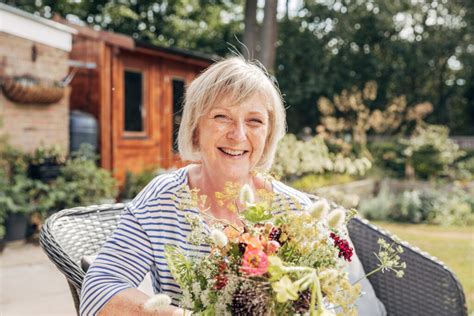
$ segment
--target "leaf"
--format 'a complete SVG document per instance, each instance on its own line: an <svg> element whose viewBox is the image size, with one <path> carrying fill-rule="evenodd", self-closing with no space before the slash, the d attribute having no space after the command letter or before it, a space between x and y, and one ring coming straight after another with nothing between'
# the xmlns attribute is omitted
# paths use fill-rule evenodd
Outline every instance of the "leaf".
<svg viewBox="0 0 474 316"><path fill-rule="evenodd" d="M176 281L182 288L186 287L189 283L193 279L194 275L192 267L192 261L188 260L182 251L177 246L165 245L165 257L168 263L171 272Z"/></svg>
<svg viewBox="0 0 474 316"><path fill-rule="evenodd" d="M253 205L249 207L244 211L242 215L243 215L245 219L253 223L257 223L266 221L272 218L273 216L266 203L262 203L262 204Z"/></svg>

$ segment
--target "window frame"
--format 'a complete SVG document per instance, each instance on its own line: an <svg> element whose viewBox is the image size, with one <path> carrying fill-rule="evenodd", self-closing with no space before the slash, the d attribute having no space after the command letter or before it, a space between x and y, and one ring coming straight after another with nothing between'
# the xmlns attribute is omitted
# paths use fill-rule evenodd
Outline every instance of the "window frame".
<svg viewBox="0 0 474 316"><path fill-rule="evenodd" d="M147 101L147 78L146 69L143 69L140 67L129 66L125 65L122 72L123 92L122 99L123 97L123 102L121 114L122 119L121 130L122 134L122 138L126 139L141 138L148 138L149 136L148 130L149 110L149 105ZM126 86L125 75L126 71L138 73L142 75L142 117L143 131L127 131L125 128L125 120L126 98L125 100Z"/></svg>

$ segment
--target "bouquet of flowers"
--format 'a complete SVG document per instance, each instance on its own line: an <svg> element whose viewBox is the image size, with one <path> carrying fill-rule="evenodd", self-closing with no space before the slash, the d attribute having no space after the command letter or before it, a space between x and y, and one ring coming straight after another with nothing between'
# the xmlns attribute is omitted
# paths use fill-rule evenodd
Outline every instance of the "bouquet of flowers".
<svg viewBox="0 0 474 316"><path fill-rule="evenodd" d="M182 307L200 315L295 315L302 314L317 315L356 314L354 303L361 294L359 283L351 284L345 271L346 261L350 261L354 251L349 244L345 224L356 213L339 208L329 212L331 206L324 200L320 200L307 209L303 209L296 201L298 212L288 205L275 207L266 200L256 203L250 186L244 186L240 191L240 203L236 203L234 207L242 224L238 226L218 219L210 226L211 232L205 229L202 221L196 216L186 216L193 229L191 238L193 243L198 244L205 242L211 246L210 254L200 257L190 257L178 247L170 246L165 247L165 255L173 276L183 291L181 302ZM400 262L399 254L403 249L399 246L395 249L385 241L379 241L381 249L377 256L380 262L378 268L368 274L388 270L395 271L400 278L406 265Z"/></svg>

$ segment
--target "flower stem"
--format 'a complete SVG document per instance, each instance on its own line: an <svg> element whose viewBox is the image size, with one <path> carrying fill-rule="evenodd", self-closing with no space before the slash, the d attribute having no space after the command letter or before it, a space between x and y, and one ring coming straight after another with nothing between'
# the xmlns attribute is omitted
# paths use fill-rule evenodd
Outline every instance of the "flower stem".
<svg viewBox="0 0 474 316"><path fill-rule="evenodd" d="M316 289L317 285L316 284L317 276L313 282L311 289L310 307L310 316L315 316L315 312L316 296ZM319 308L319 303L318 305L318 310Z"/></svg>
<svg viewBox="0 0 474 316"><path fill-rule="evenodd" d="M362 279L367 278L371 275L378 272L379 271L384 267L381 266L377 268L363 276L356 281L351 284L354 285L361 281Z"/></svg>

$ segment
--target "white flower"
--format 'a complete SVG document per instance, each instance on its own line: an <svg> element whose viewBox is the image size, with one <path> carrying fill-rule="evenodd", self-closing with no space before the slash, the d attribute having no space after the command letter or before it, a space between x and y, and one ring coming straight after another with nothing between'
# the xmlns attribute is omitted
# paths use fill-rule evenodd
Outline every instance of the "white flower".
<svg viewBox="0 0 474 316"><path fill-rule="evenodd" d="M213 243L219 247L221 248L226 246L228 242L227 236L226 236L224 232L218 229L213 229L211 232L210 236Z"/></svg>
<svg viewBox="0 0 474 316"><path fill-rule="evenodd" d="M168 295L164 294L158 294L153 296L144 303L144 308L146 311L153 312L159 311L168 306L171 304L171 299Z"/></svg>
<svg viewBox="0 0 474 316"><path fill-rule="evenodd" d="M254 194L252 189L249 184L244 184L241 189L239 198L242 203L250 204L254 203L255 199Z"/></svg>
<svg viewBox="0 0 474 316"><path fill-rule="evenodd" d="M308 208L308 211L313 218L320 220L326 218L328 211L330 207L328 202L324 198L320 200L315 202Z"/></svg>
<svg viewBox="0 0 474 316"><path fill-rule="evenodd" d="M345 210L342 208L338 208L334 210L327 216L327 218L328 224L331 228L336 229L343 225L345 220Z"/></svg>

